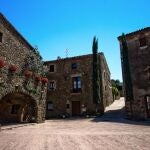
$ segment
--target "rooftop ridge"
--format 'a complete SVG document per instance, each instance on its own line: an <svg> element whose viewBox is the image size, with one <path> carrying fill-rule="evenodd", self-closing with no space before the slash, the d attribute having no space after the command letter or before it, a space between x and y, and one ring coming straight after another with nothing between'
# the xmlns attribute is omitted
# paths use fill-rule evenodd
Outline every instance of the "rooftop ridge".
<svg viewBox="0 0 150 150"><path fill-rule="evenodd" d="M146 27L141 29L140 29L133 32L131 32L124 35L126 36L131 36L140 32L145 31L150 31L150 27ZM119 41L121 38L121 36L119 36L118 39Z"/></svg>
<svg viewBox="0 0 150 150"><path fill-rule="evenodd" d="M92 56L92 52L91 54L80 55L76 56L63 58L51 60L48 61L44 61L44 63L47 63L55 61L60 61L67 60L80 58ZM104 53L100 52L97 54L104 55L102 54Z"/></svg>

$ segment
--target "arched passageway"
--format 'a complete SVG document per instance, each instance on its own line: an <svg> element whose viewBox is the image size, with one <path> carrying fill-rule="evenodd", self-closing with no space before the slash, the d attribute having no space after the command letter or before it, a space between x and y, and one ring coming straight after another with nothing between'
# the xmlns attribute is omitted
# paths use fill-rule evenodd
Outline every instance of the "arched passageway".
<svg viewBox="0 0 150 150"><path fill-rule="evenodd" d="M12 94L8 94L1 99L0 102L0 123L20 123L25 122L23 123L30 122L36 122L37 113L37 109L35 100L33 100L33 98L27 95L20 93L10 93Z"/></svg>

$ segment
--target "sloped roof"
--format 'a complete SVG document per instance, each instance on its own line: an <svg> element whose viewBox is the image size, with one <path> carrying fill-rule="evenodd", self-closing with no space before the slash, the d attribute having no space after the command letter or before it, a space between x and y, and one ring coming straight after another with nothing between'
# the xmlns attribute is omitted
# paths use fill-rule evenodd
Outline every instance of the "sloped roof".
<svg viewBox="0 0 150 150"><path fill-rule="evenodd" d="M5 28L6 28L10 31L11 31L12 34L17 37L18 41L19 39L21 43L22 43L31 49L34 49L28 41L18 32L12 24L8 21L4 15L0 12L0 19L3 24L4 24Z"/></svg>

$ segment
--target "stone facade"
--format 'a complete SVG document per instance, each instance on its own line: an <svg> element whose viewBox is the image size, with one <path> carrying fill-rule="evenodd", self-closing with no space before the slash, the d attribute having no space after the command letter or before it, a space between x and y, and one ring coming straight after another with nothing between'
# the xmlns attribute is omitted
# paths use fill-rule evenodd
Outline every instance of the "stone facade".
<svg viewBox="0 0 150 150"><path fill-rule="evenodd" d="M11 24L1 13L0 16L0 123L7 122L43 122L45 119L45 104L47 89L47 80L44 78L41 78L43 70L43 64L40 56L36 49L31 46L23 37ZM42 79L42 83L41 80Z"/></svg>
<svg viewBox="0 0 150 150"><path fill-rule="evenodd" d="M62 114L68 114L72 116L80 115L86 112L88 114L95 114L96 109L96 105L93 103L92 92L92 54L88 54L90 55L85 55L81 56L73 57L62 59L58 58L57 60L44 62L46 63L45 64L49 69L48 78L49 80L47 98L47 106L46 117L49 118L53 117L57 117ZM104 111L105 107L112 103L112 92L110 80L110 72L108 68L106 60L103 53L100 53L99 56L101 76L100 77L102 80L101 88L102 92L101 96L102 102L98 105L98 109Z"/></svg>
<svg viewBox="0 0 150 150"><path fill-rule="evenodd" d="M129 75L131 76L131 81L130 85L132 86L130 91L129 90L128 88L125 88L124 91L126 99L126 112L128 117L132 119L146 119L150 118L150 27L143 29L132 33L126 34L126 39L128 47L127 56L128 54L129 71L130 71ZM125 65L124 57L122 47L122 40L121 36L119 37L118 38L120 43L121 55L122 70L123 76L124 86L130 82L126 80L127 73L125 73L124 65ZM133 99L129 98L126 97L127 93L132 91Z"/></svg>

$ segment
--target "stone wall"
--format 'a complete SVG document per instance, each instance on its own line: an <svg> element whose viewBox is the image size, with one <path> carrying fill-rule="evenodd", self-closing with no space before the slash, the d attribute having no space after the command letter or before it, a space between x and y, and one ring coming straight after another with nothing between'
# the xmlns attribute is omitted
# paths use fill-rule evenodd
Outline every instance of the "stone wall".
<svg viewBox="0 0 150 150"><path fill-rule="evenodd" d="M112 90L111 81L111 77L110 79L111 75L110 70L109 70L106 59L103 53L101 53L100 62L101 60L101 67L102 83L102 90L104 103L104 107L108 106L113 103Z"/></svg>
<svg viewBox="0 0 150 150"><path fill-rule="evenodd" d="M79 56L70 58L63 59L60 59L52 61L45 62L45 63L48 67L48 69L50 65L54 65L56 69L54 73L49 73L48 75L49 81L55 81L56 83L56 89L52 91L48 90L47 98L47 102L51 101L53 104L53 109L54 110L50 111L47 110L47 118L52 117L56 117L61 114L66 113L70 113L68 114L72 115L72 101L80 101L80 106L81 112L82 114L82 108L83 104L87 109L87 113L91 114L95 114L95 109L96 107L94 103L93 105L92 92L92 55L87 55L83 56ZM110 73L108 69L104 55L99 55L100 57L98 58L102 58L101 62L102 66L101 68L103 73L105 69L105 71L107 75L108 76L104 78L102 74L103 82L103 96L101 95L104 102L105 107L111 103L112 101L112 94L110 87L108 87L108 82L110 82ZM82 91L78 93L73 93L72 90L72 77L77 75L81 76L81 81ZM74 63L78 64L77 65L77 69L72 69L71 66ZM69 109L67 109L67 104L69 104ZM99 109L104 106L99 105ZM105 89L106 86L106 91Z"/></svg>
<svg viewBox="0 0 150 150"><path fill-rule="evenodd" d="M0 34L1 32L3 36L2 38L2 42L0 42L0 61L1 65L0 70L0 99L1 101L5 95L12 93L22 93L31 97L33 98L36 103L36 107L38 114L36 117L36 122L40 122L44 121L45 117L45 110L44 112L45 106L45 101L46 97L47 85L45 81L43 83L39 80L42 75L43 65L41 58L36 49L33 48L20 34L1 13L0 15Z"/></svg>
<svg viewBox="0 0 150 150"><path fill-rule="evenodd" d="M142 30L131 33L126 35L126 38L128 46L128 55L130 68L131 78L133 93L133 100L126 101L126 111L127 115L129 118L138 119L146 119L148 118L146 104L146 96L150 95L150 79L148 76L148 69L150 66L150 28L147 28ZM140 39L144 37L145 39L146 37L146 46L140 46ZM126 74L125 75L123 71L123 79L125 78ZM122 66L124 62L122 60ZM124 85L126 84L124 80ZM119 37L120 43L121 41ZM122 50L122 45L121 48Z"/></svg>

